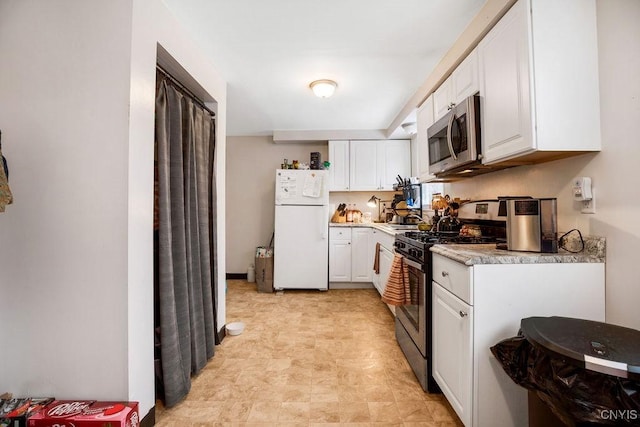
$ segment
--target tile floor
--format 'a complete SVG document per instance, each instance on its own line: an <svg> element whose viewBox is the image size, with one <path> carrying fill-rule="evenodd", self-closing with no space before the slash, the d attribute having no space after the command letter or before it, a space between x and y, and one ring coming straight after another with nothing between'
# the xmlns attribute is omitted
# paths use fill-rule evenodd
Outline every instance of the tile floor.
<svg viewBox="0 0 640 427"><path fill-rule="evenodd" d="M237 280L228 280L227 322L242 321L247 325L241 336L227 336L203 371L192 379L192 389L184 401L172 408L163 408L159 402L156 409L157 426L222 426L229 425L282 426L324 426L337 425L370 426L377 425L443 427L463 426L443 396L424 393L395 341L393 317L375 289L312 291L288 291L272 294L257 293L255 284Z"/></svg>

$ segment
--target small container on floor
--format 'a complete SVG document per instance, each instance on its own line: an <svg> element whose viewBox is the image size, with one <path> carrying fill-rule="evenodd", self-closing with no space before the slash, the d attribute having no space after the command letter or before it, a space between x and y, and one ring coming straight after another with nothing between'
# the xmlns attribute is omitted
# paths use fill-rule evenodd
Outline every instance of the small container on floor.
<svg viewBox="0 0 640 427"><path fill-rule="evenodd" d="M240 335L243 331L246 325L242 322L233 322L226 325L226 330L228 335Z"/></svg>

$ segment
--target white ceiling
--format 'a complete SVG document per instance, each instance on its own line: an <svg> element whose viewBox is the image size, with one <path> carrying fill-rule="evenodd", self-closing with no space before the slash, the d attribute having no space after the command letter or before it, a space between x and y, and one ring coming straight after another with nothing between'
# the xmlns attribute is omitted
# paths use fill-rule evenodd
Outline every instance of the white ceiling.
<svg viewBox="0 0 640 427"><path fill-rule="evenodd" d="M274 130L366 130L387 129L466 26L481 8L485 0L295 0L163 0L167 7L188 30L228 83L227 114L227 135L272 135ZM334 79L339 85L334 97L326 99L315 98L308 86L315 79Z"/></svg>

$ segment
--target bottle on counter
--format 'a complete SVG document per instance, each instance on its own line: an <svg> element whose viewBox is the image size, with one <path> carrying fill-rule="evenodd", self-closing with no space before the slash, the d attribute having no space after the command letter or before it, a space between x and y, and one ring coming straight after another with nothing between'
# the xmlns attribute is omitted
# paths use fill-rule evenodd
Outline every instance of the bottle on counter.
<svg viewBox="0 0 640 427"><path fill-rule="evenodd" d="M346 222L353 222L353 209L351 204L349 204L347 208L346 215Z"/></svg>
<svg viewBox="0 0 640 427"><path fill-rule="evenodd" d="M357 208L355 204L354 203L352 212L353 220L354 223L362 223L362 212L358 209Z"/></svg>

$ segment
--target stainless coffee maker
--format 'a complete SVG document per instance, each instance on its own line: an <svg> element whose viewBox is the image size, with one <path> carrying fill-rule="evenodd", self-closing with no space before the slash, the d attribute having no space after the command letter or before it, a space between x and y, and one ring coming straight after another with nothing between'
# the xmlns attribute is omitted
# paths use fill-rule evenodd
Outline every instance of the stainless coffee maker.
<svg viewBox="0 0 640 427"><path fill-rule="evenodd" d="M507 209L506 233L507 241L507 249L514 251L523 251L549 253L558 253L557 220L557 198L526 198L524 199L506 199Z"/></svg>

